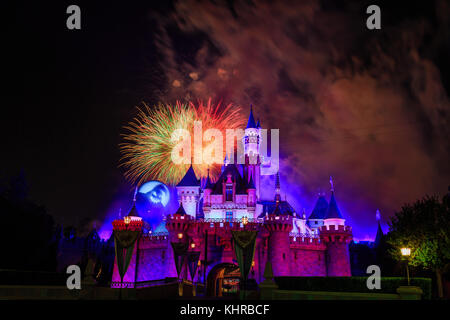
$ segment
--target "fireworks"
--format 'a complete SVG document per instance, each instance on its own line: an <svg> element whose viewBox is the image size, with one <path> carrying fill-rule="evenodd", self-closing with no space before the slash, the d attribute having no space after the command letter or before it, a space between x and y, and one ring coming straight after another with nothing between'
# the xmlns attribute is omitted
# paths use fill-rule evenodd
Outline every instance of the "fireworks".
<svg viewBox="0 0 450 320"><path fill-rule="evenodd" d="M220 130L225 138L225 130L242 128L245 122L240 112L240 108L231 104L224 106L212 104L210 98L205 105L201 100L196 105L191 102L184 104L178 102L174 105L159 105L151 108L144 104L144 108L139 110L138 115L124 128L130 132L123 135L125 142L120 144L122 156L120 165L126 168L125 176L131 183L139 185L150 180L158 180L168 184L175 184L179 182L189 168L189 164L176 164L172 162L171 157L172 150L177 143L170 140L175 129L185 129L193 134L194 121L202 121L203 131L214 128ZM208 167L210 168L210 175L213 180L220 174L220 164L193 164L198 179L206 176ZM210 143L203 142L203 147Z"/></svg>

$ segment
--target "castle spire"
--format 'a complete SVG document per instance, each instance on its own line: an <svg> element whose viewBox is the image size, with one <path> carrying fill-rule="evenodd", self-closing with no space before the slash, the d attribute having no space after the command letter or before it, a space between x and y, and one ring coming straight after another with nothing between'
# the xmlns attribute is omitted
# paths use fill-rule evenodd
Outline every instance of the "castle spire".
<svg viewBox="0 0 450 320"><path fill-rule="evenodd" d="M279 173L278 171L276 175L275 190L275 200L277 203L281 201L280 188L280 182Z"/></svg>
<svg viewBox="0 0 450 320"><path fill-rule="evenodd" d="M136 201L136 196L138 191L138 187L136 185L134 194L133 199L134 204Z"/></svg>
<svg viewBox="0 0 450 320"><path fill-rule="evenodd" d="M377 208L376 215L376 220L377 218L378 226L377 231L374 243L375 247L378 247L384 234L382 230L380 222L381 218L381 215L379 210Z"/></svg>
<svg viewBox="0 0 450 320"><path fill-rule="evenodd" d="M250 106L251 110L250 108L250 113L247 126L246 128L248 129L249 128L257 128L253 114L252 105Z"/></svg>
<svg viewBox="0 0 450 320"><path fill-rule="evenodd" d="M330 176L330 180L331 190L332 194L334 191L334 186L332 176Z"/></svg>
<svg viewBox="0 0 450 320"><path fill-rule="evenodd" d="M208 167L207 171L208 173L205 186L204 188L207 189L212 189L213 186L212 185L210 178L210 168Z"/></svg>

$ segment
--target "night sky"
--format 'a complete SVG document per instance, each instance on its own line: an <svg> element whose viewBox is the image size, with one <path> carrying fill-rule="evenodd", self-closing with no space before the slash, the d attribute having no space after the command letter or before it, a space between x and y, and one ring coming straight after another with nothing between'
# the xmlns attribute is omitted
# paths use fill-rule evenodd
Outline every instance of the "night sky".
<svg viewBox="0 0 450 320"><path fill-rule="evenodd" d="M446 1L330 1L279 1L207 2L189 1L152 3L95 1L59 1L54 4L16 1L4 10L2 18L7 32L3 39L2 77L5 81L0 126L2 133L0 177L4 183L23 168L29 185L31 199L47 208L59 223L77 225L82 218L90 217L100 223L114 212L112 204L119 199L131 199L133 186L126 182L119 164L122 127L136 115L136 107L144 101L149 104L199 98L238 104L246 110L252 102L264 128L280 128L281 176L282 185L289 186L288 199L299 212L304 205L309 213L319 187L328 192L330 174L334 177L338 204L360 239L375 236L375 209L380 209L384 221L405 203L413 201L427 194L444 194L450 182L449 152L450 110L450 4ZM382 30L366 30L366 6L377 3L382 9ZM72 4L80 5L82 14L82 30L67 30L66 25L66 7Z"/></svg>

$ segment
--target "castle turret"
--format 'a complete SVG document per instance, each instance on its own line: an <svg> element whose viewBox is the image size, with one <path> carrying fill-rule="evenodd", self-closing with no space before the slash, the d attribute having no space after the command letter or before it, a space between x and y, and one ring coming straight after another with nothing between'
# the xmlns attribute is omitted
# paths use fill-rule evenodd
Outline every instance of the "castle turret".
<svg viewBox="0 0 450 320"><path fill-rule="evenodd" d="M334 195L334 188L332 180L330 176L331 190L332 194L324 221L324 226L319 228L321 240L326 244L327 250L327 276L351 276L351 271L349 251L348 245L352 239L352 232L351 227L344 225L345 220L342 216L336 202Z"/></svg>
<svg viewBox="0 0 450 320"><path fill-rule="evenodd" d="M182 204L181 203L178 209L174 214L168 216L166 222L166 228L169 233L169 238L171 242L186 242L188 241L187 237L187 233L189 224L193 218L187 214Z"/></svg>
<svg viewBox="0 0 450 320"><path fill-rule="evenodd" d="M193 168L192 163L185 175L177 185L176 188L179 202L182 204L187 214L193 218L195 218L198 211L198 207L200 195L200 180L196 176Z"/></svg>
<svg viewBox="0 0 450 320"><path fill-rule="evenodd" d="M204 206L210 206L211 204L211 195L213 186L210 179L210 171L208 167L208 173L205 185L203 192L203 202Z"/></svg>
<svg viewBox="0 0 450 320"><path fill-rule="evenodd" d="M256 206L256 189L253 180L253 178L250 178L250 182L248 184L247 188L248 200L247 205L250 206Z"/></svg>
<svg viewBox="0 0 450 320"><path fill-rule="evenodd" d="M334 186L333 182L332 177L330 177L331 191L331 197L328 205L327 212L324 219L324 224L325 226L336 225L345 225L345 219L343 218L337 205L334 193Z"/></svg>
<svg viewBox="0 0 450 320"><path fill-rule="evenodd" d="M382 230L380 222L381 218L381 215L379 210L376 211L377 227L377 231L376 236L374 242L374 247L378 247L381 241L384 236L384 234Z"/></svg>
<svg viewBox="0 0 450 320"><path fill-rule="evenodd" d="M286 214L282 215L279 204L277 204L274 211L266 216L264 219L264 226L267 231L269 231L269 261L271 262L275 276L286 276L290 275L290 243L289 234L293 228L292 217Z"/></svg>
<svg viewBox="0 0 450 320"><path fill-rule="evenodd" d="M273 199L277 202L275 203L279 203L281 201L281 197L280 180L279 173L278 171L276 175L275 188L275 199Z"/></svg>
<svg viewBox="0 0 450 320"><path fill-rule="evenodd" d="M326 216L328 209L328 203L324 196L324 194L320 193L319 192L318 197L316 203L312 212L308 219L308 223L309 227L313 229L317 229L324 225L324 220Z"/></svg>
<svg viewBox="0 0 450 320"><path fill-rule="evenodd" d="M252 178L255 185L257 200L260 196L260 164L261 166L260 158L261 128L256 124L253 113L252 105L247 126L244 132L244 139L243 137L245 160L244 171L244 175L247 179L246 183L250 182L250 178Z"/></svg>
<svg viewBox="0 0 450 320"><path fill-rule="evenodd" d="M111 287L134 287L136 280L137 276L136 272L137 266L137 253L139 249L138 247L140 236L142 232L143 227L143 223L142 219L139 215L136 208L136 198L137 188L134 196L132 208L130 210L127 216L122 219L115 220L112 222L113 226L113 233L128 230L133 231L137 231L140 233L136 239L134 244L130 245L126 250L132 250L132 255L122 281L120 276L118 264L117 259L117 255L115 258L113 270L112 280ZM116 238L115 241L119 241Z"/></svg>

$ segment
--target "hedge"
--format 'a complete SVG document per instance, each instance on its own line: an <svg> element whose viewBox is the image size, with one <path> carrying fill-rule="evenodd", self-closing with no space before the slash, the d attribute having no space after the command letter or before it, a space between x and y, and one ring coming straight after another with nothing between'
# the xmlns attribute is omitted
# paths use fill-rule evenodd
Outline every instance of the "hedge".
<svg viewBox="0 0 450 320"><path fill-rule="evenodd" d="M367 288L367 281L368 277L275 277L275 281L281 290L319 291L338 292L356 292L379 293L395 293L398 287L407 285L405 277L381 277L381 289L375 289L371 290ZM431 278L410 278L410 285L420 287L423 291L423 299L430 300L431 298Z"/></svg>
<svg viewBox="0 0 450 320"><path fill-rule="evenodd" d="M9 270L0 269L0 285L35 285L40 286L44 285L57 286L66 286L66 281L69 275L64 273L50 272L31 271Z"/></svg>

